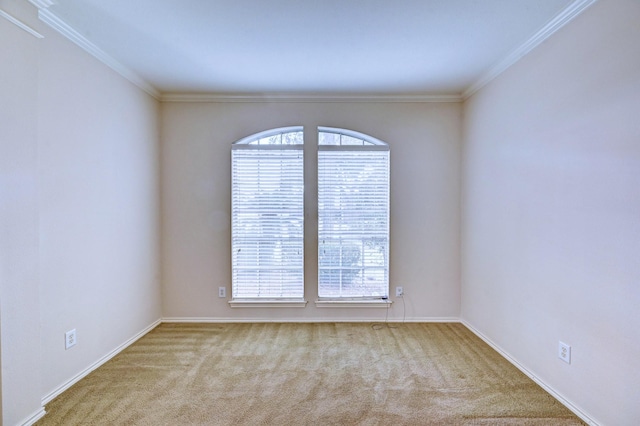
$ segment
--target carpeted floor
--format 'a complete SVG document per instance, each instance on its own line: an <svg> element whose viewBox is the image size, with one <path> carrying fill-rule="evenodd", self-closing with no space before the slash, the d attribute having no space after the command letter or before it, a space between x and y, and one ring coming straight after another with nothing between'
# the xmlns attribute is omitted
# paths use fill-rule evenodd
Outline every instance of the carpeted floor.
<svg viewBox="0 0 640 426"><path fill-rule="evenodd" d="M47 415L36 425L447 425L579 425L584 424L572 413L463 326L456 323L382 324L345 323L270 324L163 324L72 387L46 406Z"/></svg>

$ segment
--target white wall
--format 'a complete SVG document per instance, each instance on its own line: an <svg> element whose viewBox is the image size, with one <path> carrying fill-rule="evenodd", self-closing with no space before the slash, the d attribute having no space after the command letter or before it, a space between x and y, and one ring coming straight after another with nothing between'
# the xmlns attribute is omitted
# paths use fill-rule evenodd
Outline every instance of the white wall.
<svg viewBox="0 0 640 426"><path fill-rule="evenodd" d="M36 8L25 1L11 1L0 6L37 29L46 38L37 39L0 18L2 111L2 234L0 244L2 259L2 367L3 425L18 424L41 409L41 400L159 319L161 315L159 265L159 103L37 19ZM73 328L77 330L78 344L67 352L64 348L64 332Z"/></svg>
<svg viewBox="0 0 640 426"><path fill-rule="evenodd" d="M391 240L390 281L392 287L404 285L407 319L456 318L459 314L459 226L461 105L457 103L266 103L162 103L162 122L163 300L165 317L176 318L310 320L385 319L385 309L354 309L316 308L313 302L317 299L317 254L316 163L317 125L357 130L388 142L391 147ZM217 287L231 285L230 232L230 147L234 141L262 130L291 125L305 125L306 214L305 219L305 297L309 302L306 308L230 308L226 300L217 298ZM389 319L403 318L403 302L396 300L389 312Z"/></svg>
<svg viewBox="0 0 640 426"><path fill-rule="evenodd" d="M384 319L384 309L316 309L315 128L319 125L354 129L390 143L392 152L391 285L405 287L406 312L395 297L389 319L462 318L595 420L603 424L633 424L639 417L640 355L640 259L640 152L637 113L640 109L640 3L634 0L601 0L463 105L452 103L170 103L159 104L36 19L35 8L24 1L0 0L0 5L47 36L40 41L0 18L0 144L0 337L3 423L11 426L38 412L41 399L160 317L226 320L337 320ZM306 297L311 303L304 309L233 309L217 295L217 286L230 286L230 144L260 130L289 125L306 126ZM558 339L573 345L573 364L563 364L556 356ZM79 345L65 352L64 331L77 328ZM162 272L158 249L162 240ZM157 144L162 134L160 163Z"/></svg>
<svg viewBox="0 0 640 426"><path fill-rule="evenodd" d="M464 110L462 266L462 318L593 419L604 425L634 425L640 420L640 138L640 2L633 0L601 0L465 103ZM556 357L559 339L572 346L572 363L568 365Z"/></svg>
<svg viewBox="0 0 640 426"><path fill-rule="evenodd" d="M0 17L0 321L2 378L2 414L0 424L13 425L37 413L40 409L40 325L39 306L38 223L37 123L37 64L38 39ZM19 12L17 5L0 2L0 7L9 12Z"/></svg>

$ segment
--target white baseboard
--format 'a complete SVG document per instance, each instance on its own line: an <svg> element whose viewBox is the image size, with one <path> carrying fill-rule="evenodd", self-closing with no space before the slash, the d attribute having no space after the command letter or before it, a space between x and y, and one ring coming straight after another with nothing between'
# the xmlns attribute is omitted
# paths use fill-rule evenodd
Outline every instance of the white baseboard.
<svg viewBox="0 0 640 426"><path fill-rule="evenodd" d="M43 417L46 413L45 409L44 408L44 403L42 407L37 411L27 418L22 421L23 422L17 423L23 426L30 426L34 424Z"/></svg>
<svg viewBox="0 0 640 426"><path fill-rule="evenodd" d="M162 319L162 323L369 323L373 322L378 323L382 323L386 322L391 323L423 323L436 322L440 323L447 322L461 322L457 317L419 317L402 319L392 318L387 319L378 316L369 318L352 318L348 319L342 318L271 318L232 318L210 317L167 317Z"/></svg>
<svg viewBox="0 0 640 426"><path fill-rule="evenodd" d="M460 319L459 321L472 332L495 350L504 358L517 368L541 387L590 426L600 426L597 422L566 398L548 385L540 379L532 372L525 367L516 360L508 353L486 336L475 328L464 319Z"/></svg>
<svg viewBox="0 0 640 426"><path fill-rule="evenodd" d="M93 371L111 359L160 324L163 321L159 319L123 343L91 365L45 396L42 398L42 405L44 406Z"/></svg>

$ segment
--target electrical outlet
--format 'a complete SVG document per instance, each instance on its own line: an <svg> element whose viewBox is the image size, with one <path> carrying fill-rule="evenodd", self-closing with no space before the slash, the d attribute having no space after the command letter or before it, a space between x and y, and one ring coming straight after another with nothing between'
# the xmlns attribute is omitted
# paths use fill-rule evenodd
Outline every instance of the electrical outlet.
<svg viewBox="0 0 640 426"><path fill-rule="evenodd" d="M222 298L226 298L226 287L219 287L219 297Z"/></svg>
<svg viewBox="0 0 640 426"><path fill-rule="evenodd" d="M396 291L395 293L396 297L400 297L403 296L404 292L403 293L403 288L402 286L398 286L396 287Z"/></svg>
<svg viewBox="0 0 640 426"><path fill-rule="evenodd" d="M72 329L74 330L67 331L65 334L65 350L67 350L76 345L77 341L76 334L76 329Z"/></svg>
<svg viewBox="0 0 640 426"><path fill-rule="evenodd" d="M560 341L559 340L558 353L558 357L562 360L570 364L571 362L571 346L567 344Z"/></svg>

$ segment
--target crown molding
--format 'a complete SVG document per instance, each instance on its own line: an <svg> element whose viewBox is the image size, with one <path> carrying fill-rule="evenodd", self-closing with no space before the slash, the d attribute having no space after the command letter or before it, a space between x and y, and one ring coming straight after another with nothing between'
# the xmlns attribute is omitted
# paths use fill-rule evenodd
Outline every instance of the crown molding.
<svg viewBox="0 0 640 426"><path fill-rule="evenodd" d="M156 99L160 99L160 92L136 73L116 60L83 36L57 16L47 9L51 4L55 4L50 0L28 0L33 4L39 8L38 15L39 19L64 36L129 81Z"/></svg>
<svg viewBox="0 0 640 426"><path fill-rule="evenodd" d="M29 2L33 4L35 6L40 9L45 9L57 3L53 0L29 0Z"/></svg>
<svg viewBox="0 0 640 426"><path fill-rule="evenodd" d="M466 100L475 93L509 68L531 51L572 20L598 0L575 0L533 35L529 40L513 51L483 74L471 85L462 93L462 99Z"/></svg>
<svg viewBox="0 0 640 426"><path fill-rule="evenodd" d="M14 17L8 13L1 9L0 10L0 17L2 17L37 38L44 38L44 36L23 22Z"/></svg>
<svg viewBox="0 0 640 426"><path fill-rule="evenodd" d="M424 94L407 95L395 94L368 95L362 94L326 94L318 93L296 94L282 94L274 93L252 94L188 93L163 93L159 100L163 102L226 103L233 102L240 103L244 102L251 103L341 103L378 102L407 103L455 103L463 100L459 94L434 95Z"/></svg>
<svg viewBox="0 0 640 426"><path fill-rule="evenodd" d="M575 0L524 43L484 73L472 84L460 94L380 94L376 95L358 94L344 94L302 93L298 94L278 93L192 93L174 92L162 93L136 73L116 60L87 39L47 9L54 4L56 0L28 0L39 9L38 18L63 35L128 80L153 97L163 102L230 103L278 103L354 103L363 102L416 103L452 103L463 102L506 70L597 1L598 0ZM41 34L1 10L0 15L38 38L44 38Z"/></svg>

